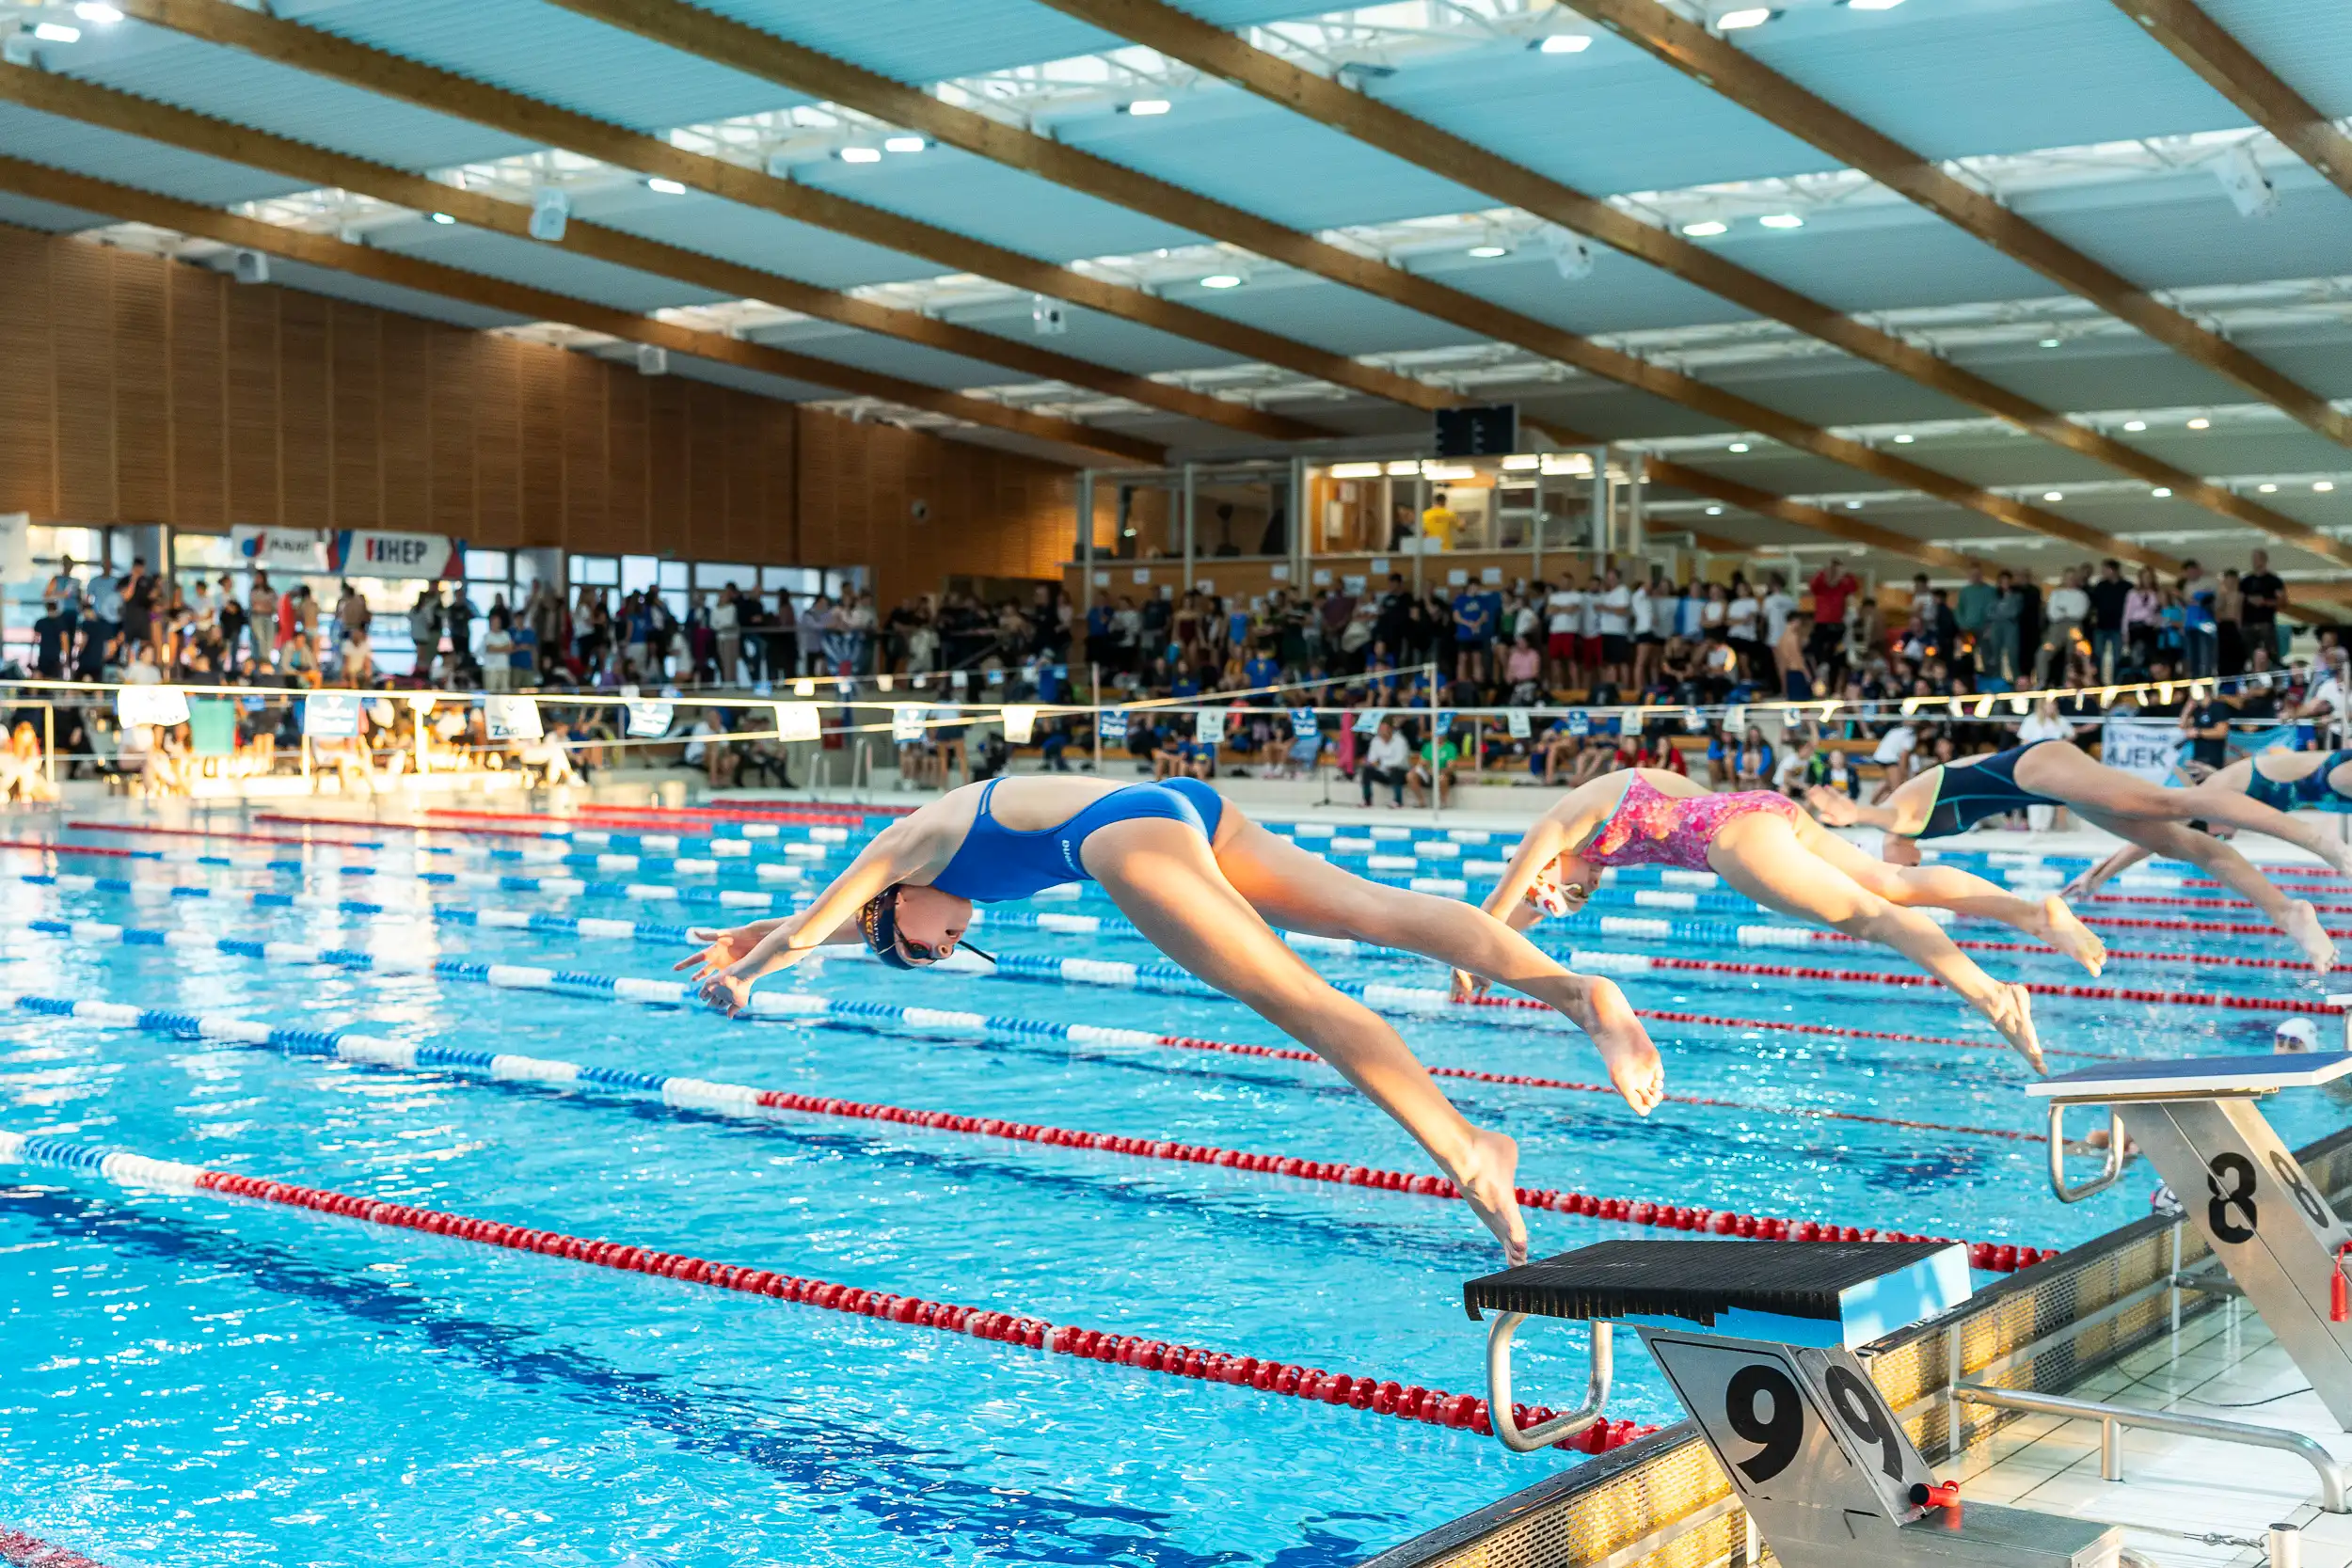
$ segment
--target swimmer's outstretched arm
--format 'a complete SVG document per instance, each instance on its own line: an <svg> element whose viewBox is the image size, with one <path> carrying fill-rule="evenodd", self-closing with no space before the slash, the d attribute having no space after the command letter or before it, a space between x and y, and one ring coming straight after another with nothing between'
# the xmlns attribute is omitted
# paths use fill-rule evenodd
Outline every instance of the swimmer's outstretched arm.
<svg viewBox="0 0 2352 1568"><path fill-rule="evenodd" d="M1497 884L1482 906L1486 912L1523 930L1542 918L1543 911L1527 902L1527 895L1540 873L1576 841L1569 837L1568 826L1560 814L1571 805L1573 795L1529 828L1523 835L1519 847ZM1533 916L1523 922L1517 917L1523 910Z"/></svg>
<svg viewBox="0 0 2352 1568"><path fill-rule="evenodd" d="M859 911L870 900L893 885L941 868L954 852L946 825L937 816L926 821L928 807L880 832L805 911L775 921L755 923L723 934L685 963L700 963L697 974L705 1001L729 1010L741 1007L757 979L795 964L817 948L846 934L854 941ZM722 946L731 958L721 959Z"/></svg>
<svg viewBox="0 0 2352 1568"><path fill-rule="evenodd" d="M2110 879L2126 870L2153 857L2154 850L2137 844L2127 844L2102 862L2076 876L2062 890L2061 896L2071 900L2089 896Z"/></svg>

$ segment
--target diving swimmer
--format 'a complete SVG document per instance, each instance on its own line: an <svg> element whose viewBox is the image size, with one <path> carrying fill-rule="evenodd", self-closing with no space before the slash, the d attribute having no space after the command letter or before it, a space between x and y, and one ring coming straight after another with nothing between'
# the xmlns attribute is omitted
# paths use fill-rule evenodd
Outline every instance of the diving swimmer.
<svg viewBox="0 0 2352 1568"><path fill-rule="evenodd" d="M730 1012L744 1006L754 983L832 942L865 942L885 964L927 968L955 952L977 903L1016 900L1060 884L1092 879L1161 953L1313 1050L1406 1129L1449 1176L1515 1263L1524 1259L1527 1234L1515 1199L1516 1144L1502 1132L1473 1126L1446 1100L1392 1026L1323 980L1275 929L1356 941L1421 954L1553 1006L1591 1037L1626 1101L1645 1115L1662 1097L1662 1067L1647 1034L1613 981L1571 974L1511 928L1462 902L1373 883L1337 868L1255 823L1204 783L1186 779L1120 786L1098 779L1003 778L955 789L883 829L803 912L692 936L707 944L676 966L692 970L705 1000Z"/></svg>

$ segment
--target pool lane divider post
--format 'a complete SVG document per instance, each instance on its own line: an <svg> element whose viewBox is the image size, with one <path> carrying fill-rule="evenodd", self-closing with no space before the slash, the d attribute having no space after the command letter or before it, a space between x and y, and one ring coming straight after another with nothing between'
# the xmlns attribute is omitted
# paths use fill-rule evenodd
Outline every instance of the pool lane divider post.
<svg viewBox="0 0 2352 1568"><path fill-rule="evenodd" d="M399 1071L450 1070L476 1078L567 1089L580 1086L651 1098L671 1108L761 1121L775 1111L865 1120L1223 1168L1453 1200L1462 1196L1453 1182L1438 1176L908 1108L457 1047L410 1044L351 1032L277 1027L252 1021L145 1008L127 1004L0 992L0 1008L189 1038L214 1039ZM1631 1225L1747 1239L1813 1242L1956 1240L1553 1189L1518 1188L1514 1195L1523 1207ZM1153 1043L1143 1032L1013 1020L825 999L804 993L763 992L755 995L755 1017L904 1022L912 1031L985 1033L1013 1025L1085 1042ZM1967 1242L1973 1267L2005 1274L2058 1254L2030 1246ZM464 978L528 989L548 989L555 971L467 964ZM654 1000L648 988L674 984L574 975L566 982L605 981L618 1000ZM237 956L271 958L266 944L240 942Z"/></svg>
<svg viewBox="0 0 2352 1568"><path fill-rule="evenodd" d="M396 1203L8 1131L0 1131L0 1161L77 1172L122 1185L192 1196L212 1194L620 1271L670 1278L687 1284L784 1301L1167 1375L1226 1384L1486 1434L1493 1430L1485 1402L1470 1395L1196 1347L901 1293L871 1291L830 1281ZM1632 1441L1653 1431L1627 1421L1557 1446L1598 1453ZM1549 1412L1530 1411L1530 1419L1549 1419Z"/></svg>

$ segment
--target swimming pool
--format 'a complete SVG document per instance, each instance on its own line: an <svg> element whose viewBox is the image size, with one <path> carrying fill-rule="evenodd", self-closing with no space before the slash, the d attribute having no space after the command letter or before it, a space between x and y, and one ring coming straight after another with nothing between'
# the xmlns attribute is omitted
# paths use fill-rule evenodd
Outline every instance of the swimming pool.
<svg viewBox="0 0 2352 1568"><path fill-rule="evenodd" d="M439 832L342 831L216 817L246 833L384 846L328 848L68 830L61 842L135 856L5 854L0 988L25 996L362 1035L391 1063L437 1047L1113 1135L1127 1151L740 1103L704 1090L563 1087L482 1065L363 1066L136 1024L138 1013L0 1011L0 1129L570 1234L1449 1391L1480 1390L1480 1335L1461 1317L1459 1282L1497 1258L1460 1203L1165 1155L1169 1142L1417 1173L1430 1168L1405 1136L1315 1063L1202 1047L1287 1044L1233 1004L1174 988L1093 890L1008 914L977 934L1030 977L912 975L834 958L778 986L829 1015L734 1022L662 1005L675 925L792 898L853 851L858 835L704 833L668 817L590 843ZM0 1244L8 1254L0 1520L114 1562L773 1561L1349 1562L1581 1458L1513 1458L1476 1433L210 1193L139 1192L80 1170L0 1165ZM1311 956L1402 1026L1462 1103L1520 1140L1522 1186L2036 1246L2066 1246L2144 1211L2151 1177L2069 1210L2050 1199L2022 1069L1965 1006L1870 949L1812 941L1702 879L1626 877L1556 934L1559 950L1606 953L1661 1044L1675 1101L1645 1122L1603 1092L1590 1050L1537 1011L1434 1007L1434 965L1338 949ZM2308 971L2128 958L2092 984L2055 956L1984 952L1995 974L2097 993L2038 998L2045 1046L2144 1056L2265 1048L2279 1006L2319 1006ZM2189 928L2252 916L2162 866L2088 908L2119 948L2289 959L2286 942ZM1375 875L1469 881L1508 846L1424 832L1343 847L1346 833L1304 840ZM1522 1387L1571 1402L1582 1385L1579 1336L1528 1335ZM1528 1214L1537 1253L1656 1229L1550 1210ZM1611 1414L1662 1422L1677 1413L1645 1360L1628 1358ZM2321 1097L2296 1097L2275 1114L2291 1144L2332 1124ZM1994 867L2030 887L2068 870L2056 863ZM2003 942L2011 933L1961 922L1956 937Z"/></svg>

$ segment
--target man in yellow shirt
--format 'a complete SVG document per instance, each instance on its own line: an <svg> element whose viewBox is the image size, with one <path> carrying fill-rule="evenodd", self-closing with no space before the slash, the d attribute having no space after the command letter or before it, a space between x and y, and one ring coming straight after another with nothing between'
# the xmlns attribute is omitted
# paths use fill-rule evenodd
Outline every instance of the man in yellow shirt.
<svg viewBox="0 0 2352 1568"><path fill-rule="evenodd" d="M1442 499L1438 499L1422 513L1420 522L1422 534L1424 539L1433 542L1436 548L1442 551L1453 551L1459 524L1458 516L1445 505Z"/></svg>

